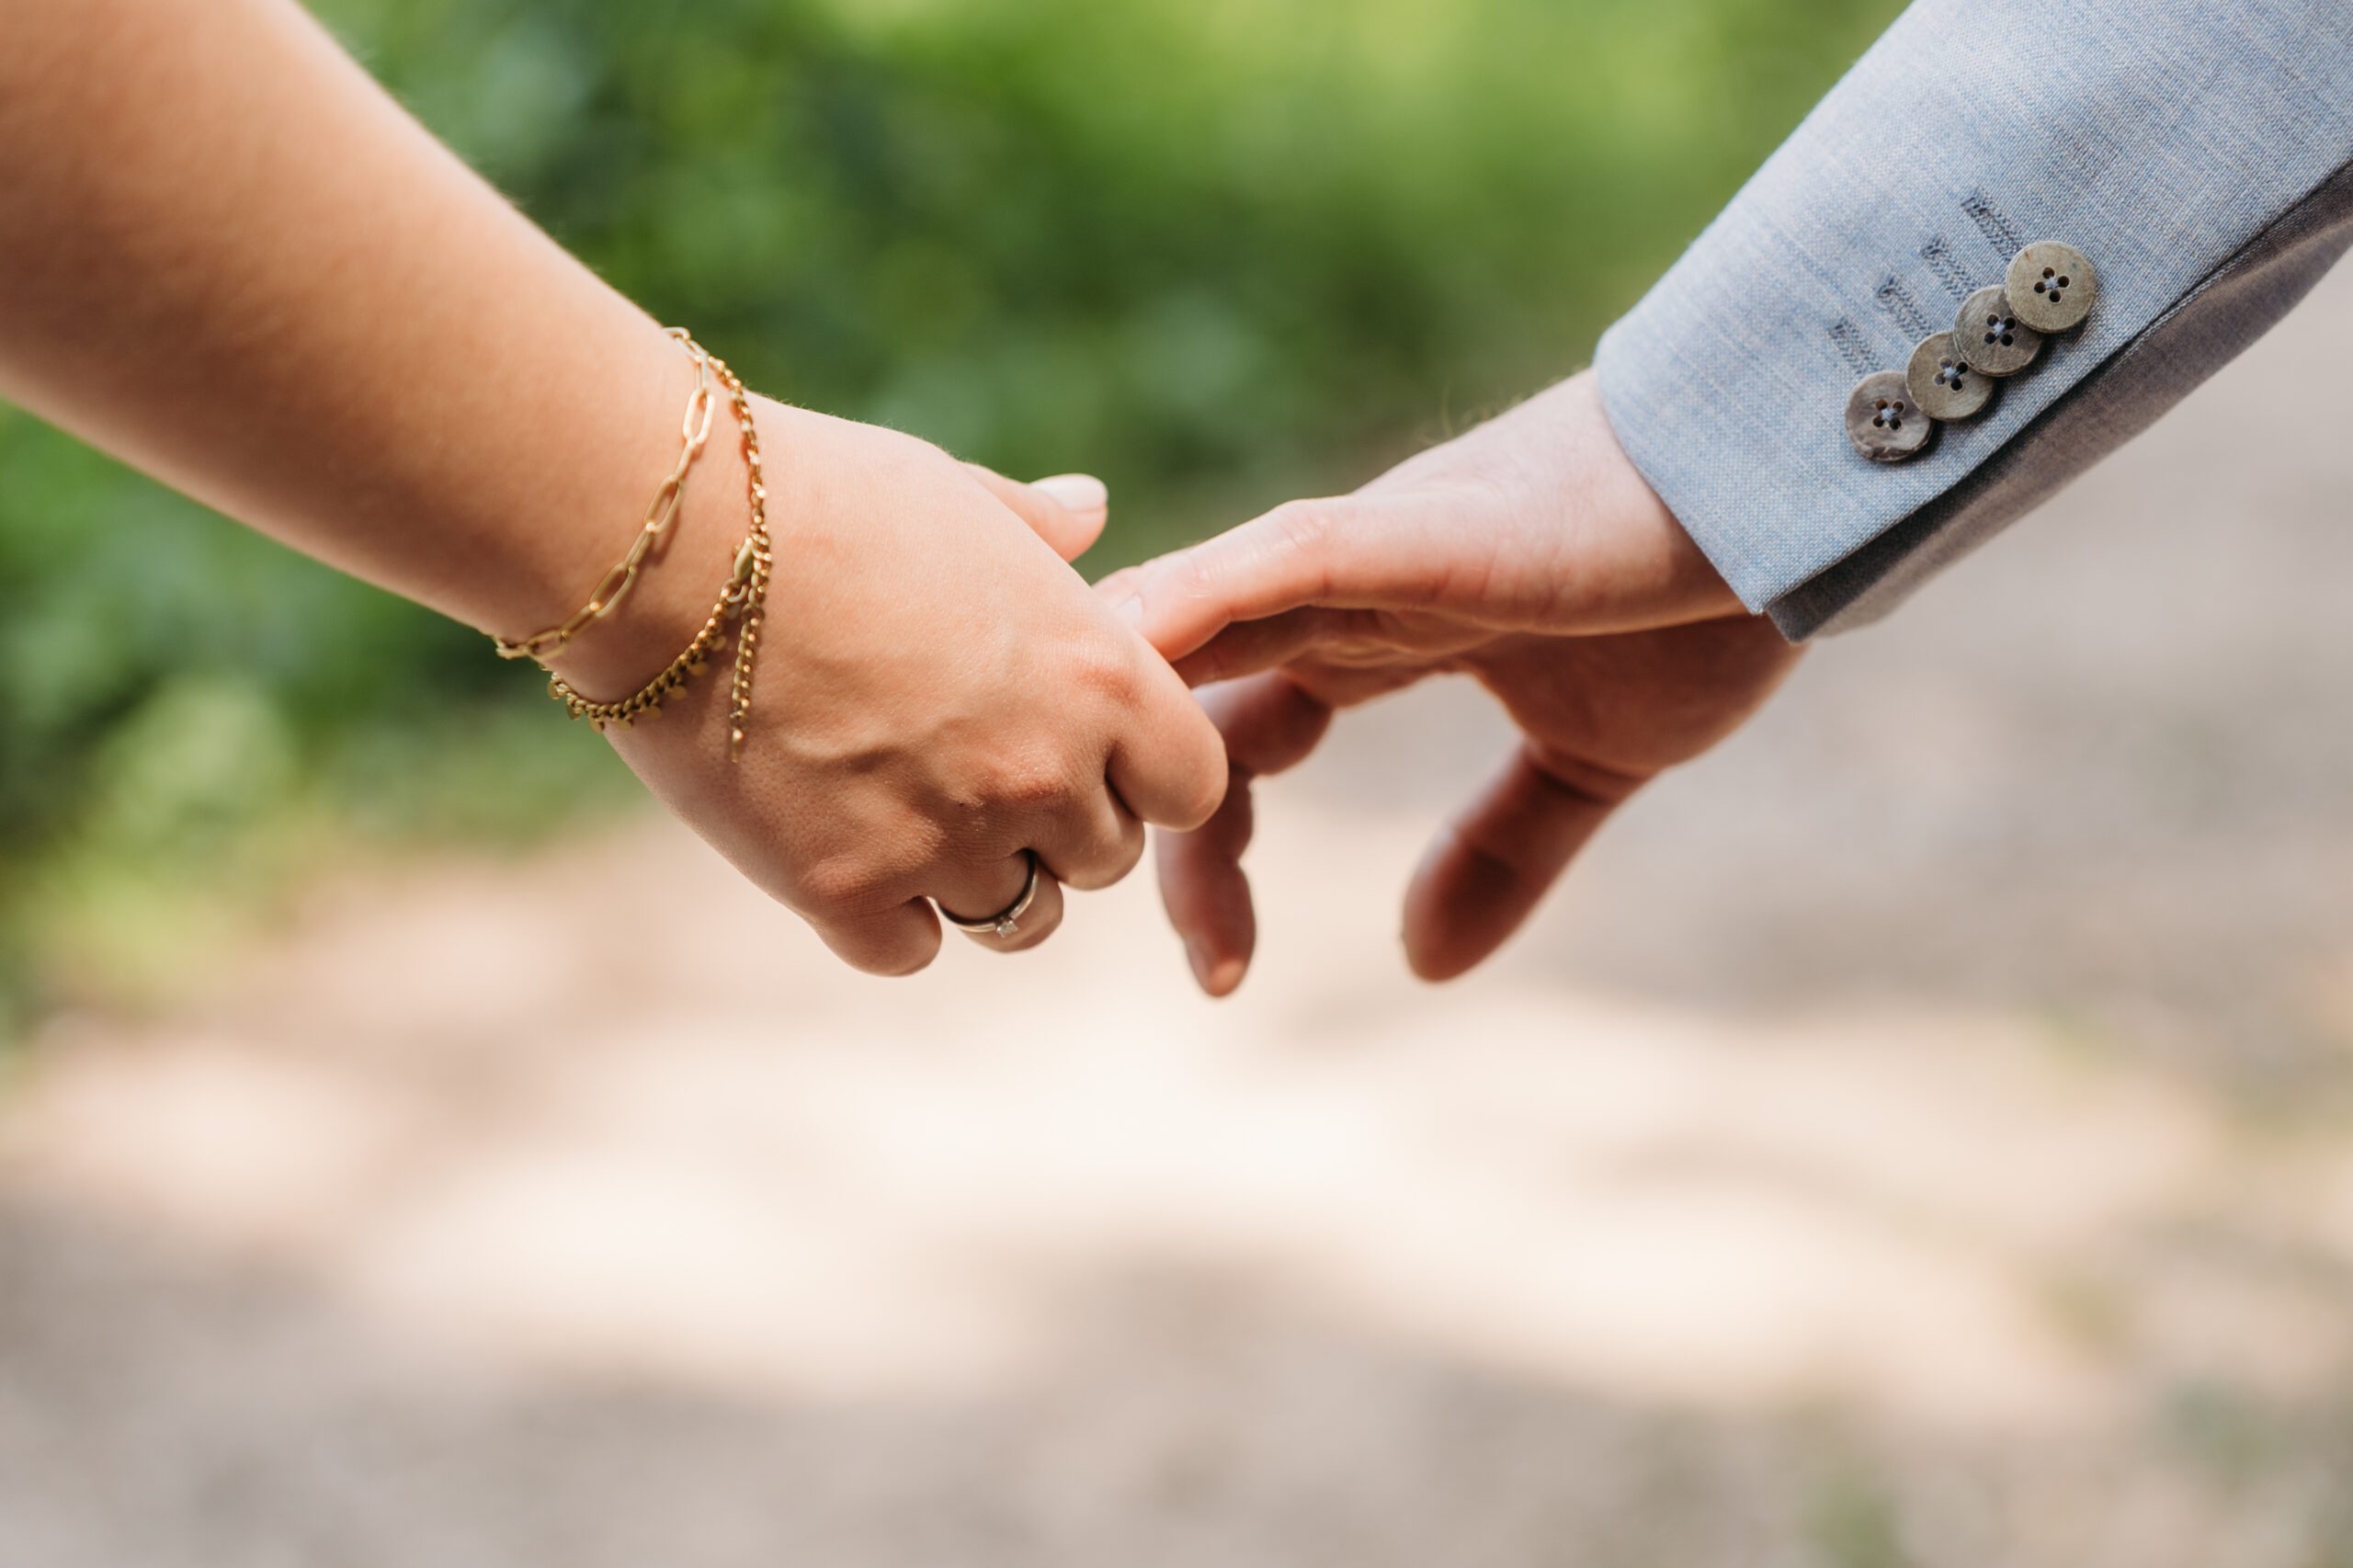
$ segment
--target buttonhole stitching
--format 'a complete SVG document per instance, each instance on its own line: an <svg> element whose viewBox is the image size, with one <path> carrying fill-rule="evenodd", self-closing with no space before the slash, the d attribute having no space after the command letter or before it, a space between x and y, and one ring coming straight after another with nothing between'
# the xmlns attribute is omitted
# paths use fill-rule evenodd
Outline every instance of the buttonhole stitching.
<svg viewBox="0 0 2353 1568"><path fill-rule="evenodd" d="M2002 210L1995 205L1984 190L1978 189L1961 202L1961 210L1971 219L1987 243L1998 256L2006 258L2026 246L2021 233Z"/></svg>
<svg viewBox="0 0 2353 1568"><path fill-rule="evenodd" d="M1967 273L1954 255L1947 238L1940 234L1930 238L1919 252L1920 257L1941 284L1955 300L1962 300L1973 291Z"/></svg>
<svg viewBox="0 0 2353 1568"><path fill-rule="evenodd" d="M1829 325L1828 335L1848 366L1859 377L1870 374L1874 367L1862 334L1853 322L1843 317Z"/></svg>
<svg viewBox="0 0 2353 1568"><path fill-rule="evenodd" d="M1927 335L1932 329L1929 320L1908 287L1899 278L1892 275L1883 279L1875 295L1878 303L1899 325L1915 338Z"/></svg>

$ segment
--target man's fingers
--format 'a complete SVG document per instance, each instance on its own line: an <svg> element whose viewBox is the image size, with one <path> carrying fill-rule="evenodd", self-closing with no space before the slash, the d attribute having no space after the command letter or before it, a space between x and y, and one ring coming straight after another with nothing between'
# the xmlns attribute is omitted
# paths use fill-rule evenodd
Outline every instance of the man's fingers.
<svg viewBox="0 0 2353 1568"><path fill-rule="evenodd" d="M1363 635L1369 620L1376 612L1304 607L1259 619L1237 622L1222 630L1201 647L1173 661L1177 671L1189 686L1199 687L1260 674Z"/></svg>
<svg viewBox="0 0 2353 1568"><path fill-rule="evenodd" d="M1606 817L1639 782L1613 776L1573 782L1560 770L1544 768L1532 750L1523 745L1495 780L1438 835L1406 892L1404 942L1415 973L1430 982L1454 979L1489 956L1517 930Z"/></svg>
<svg viewBox="0 0 2353 1568"><path fill-rule="evenodd" d="M1249 777L1237 771L1216 814L1197 832L1157 834L1155 846L1161 896L1169 921L1184 943L1188 962L1201 989L1212 997L1224 997L1239 986L1254 951L1256 931L1249 885L1240 861L1253 832L1253 808Z"/></svg>
<svg viewBox="0 0 2353 1568"><path fill-rule="evenodd" d="M1165 658L1177 659L1199 649L1226 626L1316 604L1343 608L1404 608L1423 599L1431 576L1415 510L1360 497L1291 502L1234 529L1110 578L1102 586L1106 597Z"/></svg>
<svg viewBox="0 0 2353 1568"><path fill-rule="evenodd" d="M1074 562L1097 542L1108 521L1108 489L1101 480L1084 474L1055 475L1026 484L1006 478L983 466L967 463L965 469L1000 501L1018 516L1066 562Z"/></svg>
<svg viewBox="0 0 2353 1568"><path fill-rule="evenodd" d="M1270 674L1203 689L1199 699L1222 739L1231 767L1253 777L1282 772L1302 761L1321 740L1334 717L1334 705L1283 674Z"/></svg>
<svg viewBox="0 0 2353 1568"><path fill-rule="evenodd" d="M1235 680L1286 665L1360 694L1335 698L1335 706L1349 706L1419 678L1439 661L1493 641L1491 630L1445 618L1416 618L1379 609L1306 607L1227 626L1199 649L1174 661L1179 675L1195 687ZM1397 679L1353 680L1352 671L1398 671Z"/></svg>
<svg viewBox="0 0 2353 1568"><path fill-rule="evenodd" d="M1223 735L1233 771L1224 801L1210 821L1194 833L1158 835L1157 854L1164 908L1183 941L1197 980L1211 996L1224 996L1240 985L1255 949L1256 924L1249 886L1240 861L1253 834L1252 778L1289 768L1308 755L1328 728L1333 710L1281 675L1268 675L1201 693L1202 704Z"/></svg>

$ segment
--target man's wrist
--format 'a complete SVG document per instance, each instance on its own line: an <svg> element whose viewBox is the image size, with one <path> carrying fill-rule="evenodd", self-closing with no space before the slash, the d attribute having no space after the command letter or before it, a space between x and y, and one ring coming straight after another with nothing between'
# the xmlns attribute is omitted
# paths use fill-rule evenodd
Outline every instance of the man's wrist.
<svg viewBox="0 0 2353 1568"><path fill-rule="evenodd" d="M1637 536L1651 540L1649 574L1641 587L1653 623L1685 623L1747 613L1737 592L1626 449L1601 393L1598 376L1589 371L1580 379L1586 390L1581 410L1590 419L1595 435L1597 482L1607 487L1600 504Z"/></svg>

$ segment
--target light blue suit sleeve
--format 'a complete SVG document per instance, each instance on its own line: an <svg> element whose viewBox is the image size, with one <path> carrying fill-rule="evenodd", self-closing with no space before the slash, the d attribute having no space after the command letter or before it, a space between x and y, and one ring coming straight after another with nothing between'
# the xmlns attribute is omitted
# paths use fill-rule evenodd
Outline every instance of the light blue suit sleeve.
<svg viewBox="0 0 2353 1568"><path fill-rule="evenodd" d="M1772 157L1643 301L1604 335L1596 361L1605 407L1626 451L1751 610L1768 610L1793 638L1859 623L2041 499L2150 421L2276 320L2353 240L2353 0L1917 0ZM1902 369L1920 338L1950 326L1962 296L2000 280L2014 251L2031 239L2061 239L2086 251L2099 270L2101 299L2086 327L2048 343L2042 363L2006 382L1990 414L1945 427L1927 455L1903 466L1874 464L1852 449L1842 424L1847 392L1866 372Z"/></svg>

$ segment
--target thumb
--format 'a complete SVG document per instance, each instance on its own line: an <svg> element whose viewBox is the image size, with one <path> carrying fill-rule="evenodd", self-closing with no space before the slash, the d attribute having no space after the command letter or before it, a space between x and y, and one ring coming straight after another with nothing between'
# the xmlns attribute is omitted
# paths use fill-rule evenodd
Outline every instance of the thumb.
<svg viewBox="0 0 2353 1568"><path fill-rule="evenodd" d="M1404 905L1404 942L1409 964L1423 980L1455 979L1487 958L1515 933L1608 814L1631 791L1633 782L1616 778L1599 791L1584 788L1541 762L1532 747L1523 745L1485 790L1440 831L1412 881Z"/></svg>
<svg viewBox="0 0 2353 1568"><path fill-rule="evenodd" d="M1117 574L1100 585L1107 601L1172 662L1199 649L1229 625L1313 605L1340 608L1404 608L1425 603L1445 581L1444 562L1431 561L1433 531L1422 526L1428 508L1418 496L1364 495L1290 502L1222 535Z"/></svg>
<svg viewBox="0 0 2353 1568"><path fill-rule="evenodd" d="M1008 479L983 466L967 463L965 468L995 496L1025 522L1066 562L1074 562L1097 542L1108 521L1108 486L1092 475L1075 473L1052 476L1027 484Z"/></svg>

